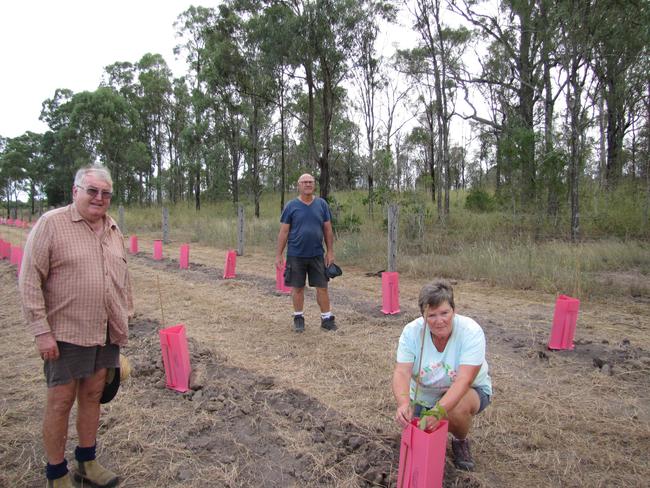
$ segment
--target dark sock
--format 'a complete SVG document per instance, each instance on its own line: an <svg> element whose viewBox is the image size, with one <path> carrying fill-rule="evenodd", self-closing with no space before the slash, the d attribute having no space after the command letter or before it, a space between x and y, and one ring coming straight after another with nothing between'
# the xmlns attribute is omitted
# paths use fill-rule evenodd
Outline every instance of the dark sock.
<svg viewBox="0 0 650 488"><path fill-rule="evenodd" d="M65 476L68 472L67 464L67 460L64 459L62 463L54 465L47 463L46 468L46 477L50 480L54 480Z"/></svg>
<svg viewBox="0 0 650 488"><path fill-rule="evenodd" d="M83 462L95 460L96 456L96 445L89 447L81 447L77 446L75 450L75 459L80 462Z"/></svg>

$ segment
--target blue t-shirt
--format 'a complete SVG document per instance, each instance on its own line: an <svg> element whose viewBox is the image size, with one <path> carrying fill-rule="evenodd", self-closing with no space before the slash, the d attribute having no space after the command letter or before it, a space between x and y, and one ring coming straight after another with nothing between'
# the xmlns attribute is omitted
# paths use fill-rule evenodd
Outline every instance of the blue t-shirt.
<svg viewBox="0 0 650 488"><path fill-rule="evenodd" d="M290 224L290 229L288 239L288 243L287 256L309 258L323 255L323 224L331 220L330 210L325 200L317 196L309 205L305 204L298 198L293 199L287 203L282 213L280 221L285 224Z"/></svg>
<svg viewBox="0 0 650 488"><path fill-rule="evenodd" d="M450 387L456 376L460 365L482 366L471 386L483 389L488 395L492 395L492 386L485 357L486 347L486 341L482 328L472 319L455 313L452 328L452 333L444 350L440 352L435 348L429 330L425 334L425 340L420 371L421 382L419 387L417 400L432 406L439 400ZM413 363L412 376L410 384L410 398L414 400L416 383L414 379L417 375L424 319L420 317L405 326L400 337L397 352L397 362L404 363Z"/></svg>

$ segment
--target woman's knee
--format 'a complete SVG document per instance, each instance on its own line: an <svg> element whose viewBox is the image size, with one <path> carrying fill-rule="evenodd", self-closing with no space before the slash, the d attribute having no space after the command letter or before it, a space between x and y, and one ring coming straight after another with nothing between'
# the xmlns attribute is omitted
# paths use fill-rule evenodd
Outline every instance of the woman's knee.
<svg viewBox="0 0 650 488"><path fill-rule="evenodd" d="M478 393L472 387L468 390L459 402L449 414L450 419L454 416L465 418L476 415L480 407L480 399Z"/></svg>

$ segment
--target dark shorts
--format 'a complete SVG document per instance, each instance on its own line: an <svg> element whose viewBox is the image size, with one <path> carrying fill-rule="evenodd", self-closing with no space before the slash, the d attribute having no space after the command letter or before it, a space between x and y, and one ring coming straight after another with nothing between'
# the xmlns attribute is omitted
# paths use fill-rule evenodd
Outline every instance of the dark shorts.
<svg viewBox="0 0 650 488"><path fill-rule="evenodd" d="M55 360L48 360L44 362L44 373L48 387L52 387L69 383L76 379L86 378L91 376L97 371L103 368L110 368L119 366L119 346L115 344L108 344L105 346L98 346L84 347L69 343L61 342L57 342L60 354L59 359Z"/></svg>
<svg viewBox="0 0 650 488"><path fill-rule="evenodd" d="M304 288L307 275L309 278L309 287L327 288L328 284L328 279L325 273L325 266L323 256L319 256L310 258L287 256L285 273L284 277L286 286L297 288Z"/></svg>
<svg viewBox="0 0 650 488"><path fill-rule="evenodd" d="M476 415L480 413L490 404L491 400L491 396L486 393L481 387L472 387L477 393L479 397L480 402L478 412L477 410ZM421 405L416 405L414 411L414 416L419 418L420 413L424 407Z"/></svg>

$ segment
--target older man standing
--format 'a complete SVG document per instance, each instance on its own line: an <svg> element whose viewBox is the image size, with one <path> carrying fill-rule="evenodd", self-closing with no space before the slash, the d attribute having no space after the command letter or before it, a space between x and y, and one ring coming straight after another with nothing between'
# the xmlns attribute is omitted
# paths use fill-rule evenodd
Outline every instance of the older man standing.
<svg viewBox="0 0 650 488"><path fill-rule="evenodd" d="M78 445L75 450L77 465L75 477L98 487L110 487L118 485L118 477L96 461L95 456L101 397L107 369L119 366L119 348L127 343L129 313L132 308L131 289L122 234L114 221L107 213L112 197L112 179L107 169L99 164L78 170L73 187L73 203L65 207L49 211L40 218L28 236L19 281L24 313L39 353L44 362L44 373L47 385L47 397L43 425L43 439L47 463L46 471L47 487L73 487L65 456L70 411L76 399Z"/></svg>
<svg viewBox="0 0 650 488"><path fill-rule="evenodd" d="M302 174L298 181L299 196L286 204L281 217L281 225L277 241L276 264L280 268L284 265L283 254L288 242L285 281L285 285L292 287L292 298L294 311L293 326L295 332L303 332L305 324L303 311L306 276L309 276L309 285L317 289L317 302L321 311L321 329L329 331L337 330L335 318L331 311L328 290L328 278L324 269L334 262L333 237L330 209L325 200L314 196L315 188L315 178L309 174ZM323 239L328 251L323 259Z"/></svg>

